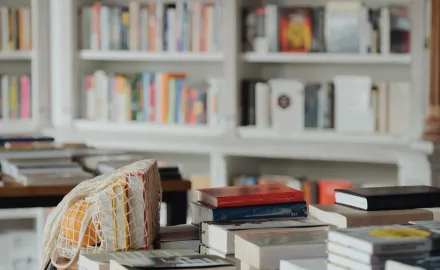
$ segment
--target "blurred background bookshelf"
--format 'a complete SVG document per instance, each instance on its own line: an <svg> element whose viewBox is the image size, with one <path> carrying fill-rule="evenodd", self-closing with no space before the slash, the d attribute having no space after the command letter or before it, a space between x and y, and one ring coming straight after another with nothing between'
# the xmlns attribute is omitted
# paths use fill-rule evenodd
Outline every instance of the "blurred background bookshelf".
<svg viewBox="0 0 440 270"><path fill-rule="evenodd" d="M434 144L421 139L428 102L427 61L424 43L428 32L428 2L396 0L340 3L336 1L257 1L241 0L230 3L226 1L114 1L82 1L52 2L53 19L59 23L52 26L51 40L52 44L51 95L51 127L44 131L60 140L80 142L99 147L150 152L162 157L188 155L195 173L208 173L212 187L230 184L229 176L236 163L243 164L253 161L263 164L272 160L294 171L298 162L312 171L328 172L327 178L370 180L365 168L377 168L377 182L394 183L396 178L400 184L432 183L431 163ZM277 108L280 95L288 87L290 92L288 110ZM334 165L340 169L336 174L328 168ZM340 25L353 25L344 32Z"/></svg>
<svg viewBox="0 0 440 270"><path fill-rule="evenodd" d="M0 104L1 109L0 118L0 134L37 132L49 125L50 107L50 61L49 4L48 0L39 1L29 0L12 1L6 0L0 4L1 29L0 62L1 85Z"/></svg>

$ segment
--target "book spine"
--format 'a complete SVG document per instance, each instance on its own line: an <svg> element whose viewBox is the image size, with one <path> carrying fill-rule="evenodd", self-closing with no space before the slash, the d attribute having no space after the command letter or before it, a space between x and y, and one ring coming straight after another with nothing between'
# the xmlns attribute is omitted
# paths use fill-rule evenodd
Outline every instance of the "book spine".
<svg viewBox="0 0 440 270"><path fill-rule="evenodd" d="M307 217L307 204L303 201L296 203L290 203L266 205L262 205L239 207L215 208L212 211L213 221L230 220L237 220L258 219L281 218L303 217Z"/></svg>

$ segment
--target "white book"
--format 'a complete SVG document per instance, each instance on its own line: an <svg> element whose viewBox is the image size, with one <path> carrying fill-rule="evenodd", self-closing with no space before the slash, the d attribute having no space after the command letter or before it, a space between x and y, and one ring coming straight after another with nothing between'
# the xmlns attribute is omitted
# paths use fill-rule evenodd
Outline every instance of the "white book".
<svg viewBox="0 0 440 270"><path fill-rule="evenodd" d="M271 117L273 129L284 132L300 131L304 129L304 84L301 82L296 80L282 79L274 79L269 82L271 93Z"/></svg>
<svg viewBox="0 0 440 270"><path fill-rule="evenodd" d="M110 7L106 6L101 6L100 15L100 48L103 52L104 51L110 50L111 34L110 32L111 30L110 24L111 25Z"/></svg>
<svg viewBox="0 0 440 270"><path fill-rule="evenodd" d="M5 75L4 74L1 78L1 84L2 98L1 102L2 102L1 106L2 110L2 114L3 120L7 120L10 118L9 113L10 109L9 108L9 76Z"/></svg>
<svg viewBox="0 0 440 270"><path fill-rule="evenodd" d="M163 51L164 29L163 30L164 11L164 4L161 2L157 2L156 5L156 51L159 52Z"/></svg>
<svg viewBox="0 0 440 270"><path fill-rule="evenodd" d="M201 16L202 18L201 9L201 4L197 2L192 2L192 7L191 5L192 11L192 51L195 52L199 52L201 51L200 46L200 40L201 30L200 32L201 26Z"/></svg>
<svg viewBox="0 0 440 270"><path fill-rule="evenodd" d="M380 37L380 50L381 54L389 54L390 52L390 36L391 32L390 21L390 12L389 7L385 6L387 7L382 7L380 11L379 27Z"/></svg>
<svg viewBox="0 0 440 270"><path fill-rule="evenodd" d="M328 253L327 260L328 262L332 264L341 266L346 269L367 270L383 270L383 265L376 265L366 264L353 260L342 255L330 253Z"/></svg>
<svg viewBox="0 0 440 270"><path fill-rule="evenodd" d="M140 36L140 42L139 46L140 50L144 51L148 51L149 37L149 29L148 20L149 22L148 13L148 9L147 7L143 7L140 12L140 25L139 30L140 28L140 33L139 38Z"/></svg>
<svg viewBox="0 0 440 270"><path fill-rule="evenodd" d="M280 263L280 270L325 270L327 265L326 260L325 258L319 258L315 259L311 259L289 260L281 260Z"/></svg>
<svg viewBox="0 0 440 270"><path fill-rule="evenodd" d="M348 132L375 132L375 114L372 105L372 81L371 77L365 76L336 76L334 80L335 90L335 128L337 131Z"/></svg>
<svg viewBox="0 0 440 270"><path fill-rule="evenodd" d="M109 96L108 98L109 79L104 71L100 70L96 70L94 75L95 85L95 112L96 113L93 118L96 120L104 121L109 119L108 115L109 109L108 110L109 104L108 105Z"/></svg>
<svg viewBox="0 0 440 270"><path fill-rule="evenodd" d="M79 269L96 270L110 270L110 260L120 261L137 259L142 260L143 258L162 257L184 256L191 255L196 255L195 251L184 249L176 249L174 250L144 250L121 252L95 253L86 254L82 254L79 256L78 265Z"/></svg>
<svg viewBox="0 0 440 270"><path fill-rule="evenodd" d="M234 238L237 234L260 233L269 233L274 232L278 233L295 232L300 233L312 231L322 231L327 229L328 225L313 218L299 218L295 219L283 219L271 221L262 221L255 224L255 221L231 222L205 222L201 223L201 243L225 254L235 254L235 247Z"/></svg>
<svg viewBox="0 0 440 270"><path fill-rule="evenodd" d="M389 133L397 135L405 135L409 133L411 125L411 93L410 84L405 82L390 82L389 85Z"/></svg>
<svg viewBox="0 0 440 270"><path fill-rule="evenodd" d="M131 1L129 5L130 20L129 31L129 50L132 51L138 51L139 49L139 36L140 11L140 3L135 1Z"/></svg>
<svg viewBox="0 0 440 270"><path fill-rule="evenodd" d="M270 126L270 92L269 87L267 83L258 82L255 86L255 91L256 99L255 103L256 111L256 127L259 128L264 129L268 129Z"/></svg>
<svg viewBox="0 0 440 270"><path fill-rule="evenodd" d="M217 126L219 123L219 97L221 89L222 80L218 79L210 79L208 80L209 86L207 94L208 101L207 108L207 117L209 125L213 127Z"/></svg>
<svg viewBox="0 0 440 270"><path fill-rule="evenodd" d="M269 52L277 52L278 50L278 9L277 5L271 4L265 6L265 11L266 15L265 20L265 33L267 38L269 42Z"/></svg>
<svg viewBox="0 0 440 270"><path fill-rule="evenodd" d="M0 20L1 30L1 45L0 49L3 51L9 51L9 26L8 11L8 7L4 6L1 6L0 9L0 16L1 22Z"/></svg>
<svg viewBox="0 0 440 270"><path fill-rule="evenodd" d="M303 259L322 258L326 256L326 245L327 231L312 231L300 233L296 232L270 233L271 234L257 233L241 234L235 236L235 257L243 262L259 269L275 269L279 267L280 260L297 259Z"/></svg>
<svg viewBox="0 0 440 270"><path fill-rule="evenodd" d="M168 27L167 30L167 37L166 35L167 43L167 51L170 52L176 52L177 50L177 34L176 27L177 29L176 22L176 10L173 8L168 8L166 12L167 12L167 14L166 18Z"/></svg>

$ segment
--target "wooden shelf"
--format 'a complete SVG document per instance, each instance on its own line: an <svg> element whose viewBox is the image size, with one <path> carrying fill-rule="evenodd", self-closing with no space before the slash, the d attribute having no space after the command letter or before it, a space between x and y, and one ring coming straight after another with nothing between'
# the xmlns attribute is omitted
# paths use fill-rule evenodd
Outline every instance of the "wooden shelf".
<svg viewBox="0 0 440 270"><path fill-rule="evenodd" d="M72 185L36 186L24 186L18 183L16 183L8 177L3 177L5 182L4 187L0 187L0 198L27 197L34 197L57 196L64 196L72 190L76 186ZM184 180L165 180L161 181L163 192L185 191L191 189L191 182Z"/></svg>

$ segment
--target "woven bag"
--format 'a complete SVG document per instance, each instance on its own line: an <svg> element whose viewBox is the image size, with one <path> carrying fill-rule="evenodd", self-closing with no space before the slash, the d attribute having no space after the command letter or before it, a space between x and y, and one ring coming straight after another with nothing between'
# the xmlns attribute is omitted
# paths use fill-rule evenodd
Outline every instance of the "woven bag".
<svg viewBox="0 0 440 270"><path fill-rule="evenodd" d="M71 191L64 198L48 217L44 230L42 264L41 269L44 269L50 260L55 267L62 269L68 268L77 262L80 253L92 253L146 249L151 248L159 227L159 218L162 193L160 179L156 160L141 160L110 173L98 176L90 180L82 182ZM68 263L59 266L58 261L60 257L67 259Z"/></svg>

